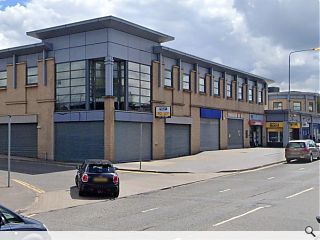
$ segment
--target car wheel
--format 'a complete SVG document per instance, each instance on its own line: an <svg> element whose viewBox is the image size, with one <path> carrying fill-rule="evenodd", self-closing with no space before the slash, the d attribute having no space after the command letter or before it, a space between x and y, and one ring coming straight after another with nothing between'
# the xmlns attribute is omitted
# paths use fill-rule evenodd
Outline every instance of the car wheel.
<svg viewBox="0 0 320 240"><path fill-rule="evenodd" d="M291 159L286 159L287 163L290 163L291 161Z"/></svg>
<svg viewBox="0 0 320 240"><path fill-rule="evenodd" d="M311 153L310 156L309 162L311 163L313 160L313 155Z"/></svg>

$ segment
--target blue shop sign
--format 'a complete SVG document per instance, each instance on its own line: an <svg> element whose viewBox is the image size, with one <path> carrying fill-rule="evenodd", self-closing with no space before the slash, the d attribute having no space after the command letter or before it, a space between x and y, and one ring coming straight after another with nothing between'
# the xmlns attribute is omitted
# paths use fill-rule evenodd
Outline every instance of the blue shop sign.
<svg viewBox="0 0 320 240"><path fill-rule="evenodd" d="M203 118L217 119L221 119L222 115L222 111L220 110L213 109L201 108L200 111L200 117Z"/></svg>

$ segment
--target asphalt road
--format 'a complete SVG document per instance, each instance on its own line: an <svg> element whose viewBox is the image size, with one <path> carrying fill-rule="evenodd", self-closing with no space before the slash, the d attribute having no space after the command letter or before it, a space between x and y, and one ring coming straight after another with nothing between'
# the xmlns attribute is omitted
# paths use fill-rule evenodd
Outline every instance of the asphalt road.
<svg viewBox="0 0 320 240"><path fill-rule="evenodd" d="M115 200L107 200L102 202L44 213L42 213L33 217L45 223L50 230L85 230L89 231L110 230L136 231L143 230L157 231L162 230L195 230L235 231L239 230L246 231L293 231L303 231L305 227L309 225L319 231L319 225L315 220L315 216L319 214L319 161L311 163L300 163L284 164L259 170L217 178L174 188L122 198Z"/></svg>

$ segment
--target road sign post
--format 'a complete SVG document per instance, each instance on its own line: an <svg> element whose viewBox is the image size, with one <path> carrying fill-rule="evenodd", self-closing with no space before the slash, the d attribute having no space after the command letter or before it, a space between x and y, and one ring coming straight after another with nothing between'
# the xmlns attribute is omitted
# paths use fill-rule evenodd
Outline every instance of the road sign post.
<svg viewBox="0 0 320 240"><path fill-rule="evenodd" d="M8 119L8 188L10 187L10 183L11 181L10 177L11 173L11 117L9 114Z"/></svg>

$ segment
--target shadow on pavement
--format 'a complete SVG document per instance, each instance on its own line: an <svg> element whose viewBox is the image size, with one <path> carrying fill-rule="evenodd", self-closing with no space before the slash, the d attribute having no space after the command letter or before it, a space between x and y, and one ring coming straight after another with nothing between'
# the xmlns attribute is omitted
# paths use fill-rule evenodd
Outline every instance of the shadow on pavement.
<svg viewBox="0 0 320 240"><path fill-rule="evenodd" d="M38 162L36 161L29 161L12 159L11 162L11 171L13 172L33 175L50 173L74 170L77 168L73 166L62 165L58 165L57 163L51 163L39 160ZM7 159L1 158L0 159L0 170L7 171L8 168L8 164Z"/></svg>
<svg viewBox="0 0 320 240"><path fill-rule="evenodd" d="M292 161L289 163L288 163L287 162L283 164L297 164L297 165L304 164L310 164L314 162L317 162L319 160L314 160L311 162L310 162L306 160L300 160L298 161L297 159L296 161Z"/></svg>
<svg viewBox="0 0 320 240"><path fill-rule="evenodd" d="M92 193L88 194L85 196L79 196L79 191L77 187L78 186L74 186L70 187L70 195L72 199L81 200L114 200L114 198L108 194L101 194L95 193L97 194Z"/></svg>

